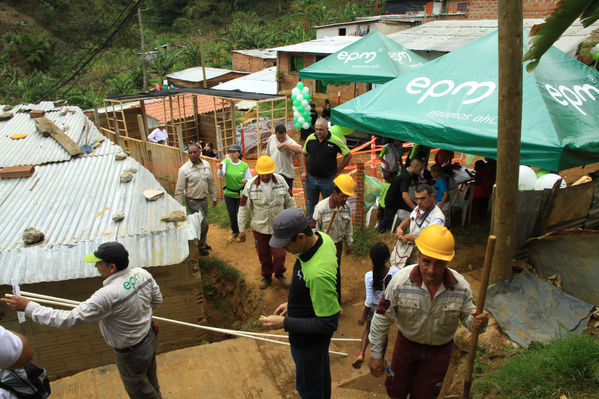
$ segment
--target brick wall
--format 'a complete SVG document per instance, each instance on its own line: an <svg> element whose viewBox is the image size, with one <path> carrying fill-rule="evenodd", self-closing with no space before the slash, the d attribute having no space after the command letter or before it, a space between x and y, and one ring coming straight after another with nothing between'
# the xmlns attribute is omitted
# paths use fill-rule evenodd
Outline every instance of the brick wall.
<svg viewBox="0 0 599 399"><path fill-rule="evenodd" d="M28 337L34 349L34 364L46 368L51 379L61 378L87 369L114 363L114 356L111 348L107 346L96 323L71 329L60 329L41 326L30 321L19 325L16 319L16 313L5 306L1 306L0 311L4 313L2 327L19 332ZM193 323L203 322L204 317L202 281L197 261L198 254L197 243L190 241L190 256L183 262L177 265L147 268L159 285L164 298L163 304L155 310L155 315ZM102 287L102 277L41 283L20 286L22 290L41 294L82 301L88 298L98 289ZM158 349L159 353L200 344L207 334L203 330L161 322ZM12 290L7 286L0 286L1 296ZM59 259L50 259L50 263L59 262Z"/></svg>
<svg viewBox="0 0 599 399"><path fill-rule="evenodd" d="M316 87L316 81L311 79L303 79L302 82L309 88L312 95L312 101L316 106L317 110L320 115L326 99L330 100L332 107L337 106L338 92L342 94L340 103L346 102L364 93L369 90L370 85L366 83L352 83L342 84L338 86L330 85L327 88L327 93L318 93L315 91ZM297 71L289 72L289 66L290 58L288 53L278 52L277 60L278 70L278 75L280 76L279 87L279 93L289 95L291 91L297 84L299 80L299 74ZM316 54L309 54L303 53L303 66L304 68L314 63L316 59Z"/></svg>
<svg viewBox="0 0 599 399"><path fill-rule="evenodd" d="M469 0L467 8L467 19L497 19L497 0ZM523 18L545 18L556 7L557 0L523 0Z"/></svg>
<svg viewBox="0 0 599 399"><path fill-rule="evenodd" d="M258 57L254 57L246 55L239 53L233 52L232 59L232 69L236 71L249 72L251 73L260 71L266 68L276 65L276 59L265 59Z"/></svg>

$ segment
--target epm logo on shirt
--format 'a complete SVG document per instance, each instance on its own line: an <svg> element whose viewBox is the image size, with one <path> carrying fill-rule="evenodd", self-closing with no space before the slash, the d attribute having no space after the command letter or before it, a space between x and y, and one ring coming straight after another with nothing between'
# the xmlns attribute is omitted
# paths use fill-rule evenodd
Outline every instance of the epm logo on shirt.
<svg viewBox="0 0 599 399"><path fill-rule="evenodd" d="M137 273L131 276L128 281L123 282L123 287L126 291L131 289L135 290L136 286L139 282L143 282L145 280L145 276L140 272L137 272Z"/></svg>

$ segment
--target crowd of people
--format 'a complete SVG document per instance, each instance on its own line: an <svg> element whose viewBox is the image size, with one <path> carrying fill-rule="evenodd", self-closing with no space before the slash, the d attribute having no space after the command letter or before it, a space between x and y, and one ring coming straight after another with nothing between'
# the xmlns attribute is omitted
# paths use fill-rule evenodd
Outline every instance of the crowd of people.
<svg viewBox="0 0 599 399"><path fill-rule="evenodd" d="M351 254L353 241L352 210L346 201L355 195L355 179L343 172L353 156L344 142L329 132L327 119L319 118L302 146L288 136L284 126L277 126L268 141L265 152L257 160L253 177L238 144L229 145L227 156L219 163L216 176L224 181L224 200L229 217L231 233L228 241L245 241L248 224L251 229L260 266L260 289L267 289L275 278L280 286L288 289L288 300L275 309L272 315L260 316L263 327L288 331L292 357L296 367L296 389L302 398L329 398L331 394L329 346L342 312L341 283L342 252ZM358 324L365 325L359 351L352 363L357 369L364 363L367 346L371 345L369 367L373 376L387 375L385 383L388 394L394 398L434 398L438 394L448 366L455 333L460 320L466 327L484 329L488 320L487 312L476 314L470 286L461 275L447 266L454 256L454 237L445 225L448 193L453 187L448 172L454 154L438 153L429 172L426 168L430 148L415 146L403 164L403 142L396 140L385 145L380 155L387 185L378 228L382 231L390 230L398 210L405 210L405 216L394 231L397 241L391 251L384 242L376 242L369 251L373 269L364 275L366 300ZM107 242L83 259L94 264L104 279L102 287L73 310L56 310L15 295L1 300L12 308L24 312L34 323L66 329L97 321L107 344L114 349L115 360L125 389L131 398L161 398L156 371L155 350L159 332L151 320L152 310L162 303L162 294L151 274L140 268L130 268L128 251L118 242ZM179 168L174 198L192 213L202 213L199 254L206 257L211 249L208 243L208 201L217 206L215 178L209 162L200 156L213 156L211 143L195 142L187 146L189 160ZM0 354L0 367L18 367L30 360L26 338L0 329L0 341L12 350ZM293 155L300 157L307 201L307 215L297 207L292 190L295 177ZM399 330L389 368L384 361L389 327L396 321ZM490 175L479 164L477 187L488 191ZM289 279L286 275L285 260L287 251L297 258Z"/></svg>

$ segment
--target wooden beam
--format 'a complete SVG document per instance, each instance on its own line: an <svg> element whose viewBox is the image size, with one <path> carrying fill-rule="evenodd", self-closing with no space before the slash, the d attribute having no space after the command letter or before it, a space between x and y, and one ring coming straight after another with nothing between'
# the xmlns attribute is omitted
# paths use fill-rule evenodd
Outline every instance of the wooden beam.
<svg viewBox="0 0 599 399"><path fill-rule="evenodd" d="M137 117L138 123L138 127L140 132L141 140L143 144L142 162L145 167L148 154L147 146L147 142L143 120L143 116L138 114Z"/></svg>
<svg viewBox="0 0 599 399"><path fill-rule="evenodd" d="M39 132L45 137L50 136L68 152L72 156L76 156L82 153L81 147L69 137L51 121L45 117L41 117L39 118L35 118L36 127Z"/></svg>
<svg viewBox="0 0 599 399"><path fill-rule="evenodd" d="M198 110L197 95L193 94L195 95L192 95L192 100L194 112L194 116L195 134L195 139L197 140L200 136L199 119Z"/></svg>

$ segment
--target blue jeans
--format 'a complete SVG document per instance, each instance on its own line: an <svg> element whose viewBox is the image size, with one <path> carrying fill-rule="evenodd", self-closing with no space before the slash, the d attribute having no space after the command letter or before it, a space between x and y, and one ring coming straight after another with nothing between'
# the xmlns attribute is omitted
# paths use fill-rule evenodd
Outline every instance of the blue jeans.
<svg viewBox="0 0 599 399"><path fill-rule="evenodd" d="M233 234L239 234L238 221L237 217L238 211L240 204L240 198L232 198L224 195L225 204L230 220L230 224Z"/></svg>
<svg viewBox="0 0 599 399"><path fill-rule="evenodd" d="M331 396L331 379L329 357L328 348L329 350L330 339L319 343L309 348L297 348L291 344L291 354L296 366L296 388L302 399L329 399Z"/></svg>
<svg viewBox="0 0 599 399"><path fill-rule="evenodd" d="M329 197L332 193L334 189L334 185L333 181L335 177L334 175L327 177L316 177L308 174L306 181L306 197L308 202L307 207L308 215L308 219L311 220L313 215L314 209L319 200L319 195L322 194L322 199Z"/></svg>
<svg viewBox="0 0 599 399"><path fill-rule="evenodd" d="M290 189L293 189L293 184L294 178L288 178L284 176L283 177Z"/></svg>

